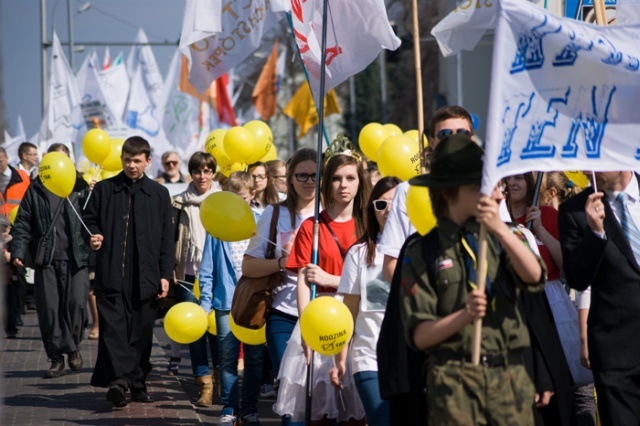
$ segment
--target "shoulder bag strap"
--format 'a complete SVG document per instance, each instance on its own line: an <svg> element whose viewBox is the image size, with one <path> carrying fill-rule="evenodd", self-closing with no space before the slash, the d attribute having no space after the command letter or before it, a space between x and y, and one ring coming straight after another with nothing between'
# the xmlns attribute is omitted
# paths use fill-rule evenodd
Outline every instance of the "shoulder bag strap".
<svg viewBox="0 0 640 426"><path fill-rule="evenodd" d="M336 235L324 217L325 216L319 215L320 220L326 227L329 230L333 237L338 247L338 248L343 260L345 258L346 254L343 249Z"/></svg>
<svg viewBox="0 0 640 426"><path fill-rule="evenodd" d="M267 245L267 251L266 249L265 259L274 259L275 255L277 226L280 210L280 205L276 203L273 207L273 211L270 226L269 241Z"/></svg>
<svg viewBox="0 0 640 426"><path fill-rule="evenodd" d="M42 238L47 239L50 234L54 228L56 223L57 219L61 212L63 207L64 207L64 203L65 199L62 199L55 212L49 227L45 233Z"/></svg>

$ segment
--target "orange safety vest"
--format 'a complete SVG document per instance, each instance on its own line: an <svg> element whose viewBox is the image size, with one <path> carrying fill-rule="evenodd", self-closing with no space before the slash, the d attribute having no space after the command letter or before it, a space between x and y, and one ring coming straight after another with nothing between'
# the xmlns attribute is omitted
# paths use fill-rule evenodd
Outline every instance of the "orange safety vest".
<svg viewBox="0 0 640 426"><path fill-rule="evenodd" d="M9 212L19 205L27 190L30 184L30 179L28 174L24 171L11 168L12 172L11 179L6 189L4 194L0 194L2 198L2 206L0 207L0 211L3 215L8 216Z"/></svg>

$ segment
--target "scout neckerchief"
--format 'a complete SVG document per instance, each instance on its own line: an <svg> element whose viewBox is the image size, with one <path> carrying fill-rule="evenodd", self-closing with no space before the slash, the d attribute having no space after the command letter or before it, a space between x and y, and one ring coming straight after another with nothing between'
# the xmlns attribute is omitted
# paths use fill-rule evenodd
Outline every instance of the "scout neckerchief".
<svg viewBox="0 0 640 426"><path fill-rule="evenodd" d="M461 233L461 243L464 249L464 256L465 266L467 273L467 278L469 286L473 289L477 289L477 260L478 244L476 239L472 233L467 230L463 230ZM486 281L486 291L491 302L491 307L495 312L495 299L492 292L492 283L488 273L487 272Z"/></svg>

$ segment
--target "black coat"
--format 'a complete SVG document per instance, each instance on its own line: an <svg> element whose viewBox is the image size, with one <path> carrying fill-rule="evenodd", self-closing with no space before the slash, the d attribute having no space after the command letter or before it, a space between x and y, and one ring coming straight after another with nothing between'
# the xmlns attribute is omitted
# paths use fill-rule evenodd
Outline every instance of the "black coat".
<svg viewBox="0 0 640 426"><path fill-rule="evenodd" d="M37 250L38 243L47 231L52 221L54 213L48 198L45 188L39 179L35 179L31 184L22 199L12 231L13 238L12 243L12 259L18 258L23 261L34 258ZM64 218L71 232L69 242L74 263L77 268L88 267L89 247L84 238L83 226L76 214L64 199L64 210L59 214L64 214ZM79 214L88 193L88 185L79 175L69 199ZM56 243L56 235L53 229L45 251L45 264L50 264L53 254L53 249Z"/></svg>
<svg viewBox="0 0 640 426"><path fill-rule="evenodd" d="M129 202L133 199L133 204L136 247L138 252L137 273L140 283L140 300L152 300L160 291L160 282L162 278L169 280L173 279L174 261L174 228L172 222L172 212L171 201L168 190L162 185L144 175L139 189L132 198L128 183L130 179L122 172L116 176L97 183L84 213L85 222L92 234L101 234L104 238L101 249L97 253L96 262L95 295L101 297L117 296L121 294L123 281Z"/></svg>

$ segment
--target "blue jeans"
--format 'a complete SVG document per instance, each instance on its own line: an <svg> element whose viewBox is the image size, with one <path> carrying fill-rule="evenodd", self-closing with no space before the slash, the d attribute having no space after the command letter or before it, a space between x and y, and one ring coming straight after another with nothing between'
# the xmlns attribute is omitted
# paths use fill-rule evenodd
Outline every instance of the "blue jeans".
<svg viewBox="0 0 640 426"><path fill-rule="evenodd" d="M239 409L238 384L238 374L237 367L240 348L240 342L231 332L229 323L230 311L224 311L216 310L217 333L219 356L219 366L221 381L221 397L224 407L221 411L221 415L238 413ZM243 379L242 399L243 403L242 415L254 414L258 412L257 405L262 378L262 367L263 345L250 345L244 344L244 363L245 367Z"/></svg>
<svg viewBox="0 0 640 426"><path fill-rule="evenodd" d="M379 388L377 371L361 371L353 375L354 381L359 395L365 411L368 426L389 426L389 402L381 399Z"/></svg>

